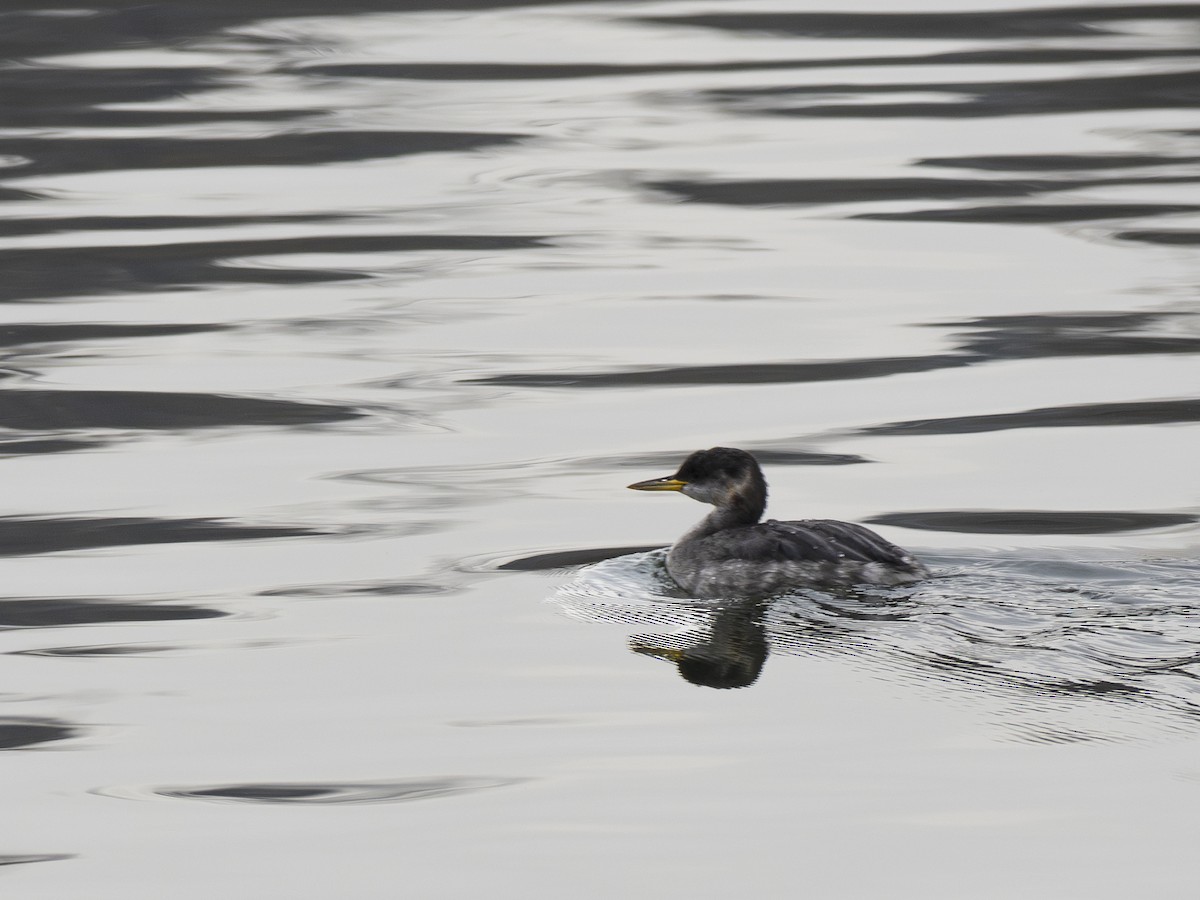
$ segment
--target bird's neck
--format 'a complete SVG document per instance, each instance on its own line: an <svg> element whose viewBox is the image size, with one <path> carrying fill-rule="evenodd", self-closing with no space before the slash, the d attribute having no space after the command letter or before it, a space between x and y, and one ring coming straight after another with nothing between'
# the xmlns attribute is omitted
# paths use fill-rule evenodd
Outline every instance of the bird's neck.
<svg viewBox="0 0 1200 900"><path fill-rule="evenodd" d="M736 494L728 503L717 506L706 518L693 529L689 536L695 538L704 537L727 529L752 525L758 523L765 509L766 501L765 490Z"/></svg>

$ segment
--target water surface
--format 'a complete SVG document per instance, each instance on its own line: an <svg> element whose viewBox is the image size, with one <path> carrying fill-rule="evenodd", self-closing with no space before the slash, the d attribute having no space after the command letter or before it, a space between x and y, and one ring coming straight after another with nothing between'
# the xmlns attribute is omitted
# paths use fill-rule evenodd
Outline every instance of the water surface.
<svg viewBox="0 0 1200 900"><path fill-rule="evenodd" d="M758 1L744 8L676 0L286 3L24 2L0 12L0 264L0 449L7 506L0 516L3 786L0 879L13 896L260 897L719 896L1078 898L1189 897L1200 734L1200 527L1195 472L1199 380L1200 6L1184 3L1000 7L960 0L907 9ZM861 520L929 560L936 577L901 591L802 592L767 603L696 603L663 580L660 551L702 511L685 499L630 494L624 484L669 473L688 451L721 443L755 451L772 481L772 516Z"/></svg>

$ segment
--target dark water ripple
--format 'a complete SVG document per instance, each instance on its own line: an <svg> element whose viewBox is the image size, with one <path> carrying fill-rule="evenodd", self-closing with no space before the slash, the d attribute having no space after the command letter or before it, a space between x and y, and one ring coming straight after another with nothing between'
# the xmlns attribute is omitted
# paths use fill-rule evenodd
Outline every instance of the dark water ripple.
<svg viewBox="0 0 1200 900"><path fill-rule="evenodd" d="M0 202L13 201L23 201L35 199L39 199L43 196L33 191L0 187Z"/></svg>
<svg viewBox="0 0 1200 900"><path fill-rule="evenodd" d="M1179 204L1095 204L1055 204L971 207L967 208L923 210L895 213L875 213L859 214L854 218L900 221L954 222L996 224L1045 224L1079 222L1095 220L1129 218L1143 218L1200 211L1200 206Z"/></svg>
<svg viewBox="0 0 1200 900"><path fill-rule="evenodd" d="M849 380L928 371L969 364L972 360L963 356L937 355L933 356L782 363L757 363L669 367L608 372L513 373L466 379L466 383L532 387L598 388L697 385L800 383Z"/></svg>
<svg viewBox="0 0 1200 900"><path fill-rule="evenodd" d="M1152 354L1185 354L1200 353L1200 336L1189 336L1186 331L1197 322L1196 312L1186 309L1179 311L1140 311L1075 314L1038 314L990 316L934 323L928 327L952 329L958 351L987 360L1045 359L1081 356L1130 356Z"/></svg>
<svg viewBox="0 0 1200 900"><path fill-rule="evenodd" d="M1200 400L1186 399L1112 403L1102 403L1040 408L1011 413L949 417L888 423L862 428L860 433L890 435L922 435L979 433L1031 428L1142 426L1194 422L1200 421Z"/></svg>
<svg viewBox="0 0 1200 900"><path fill-rule="evenodd" d="M233 110L207 111L200 109L176 110L100 109L82 108L77 110L31 110L13 117L13 125L31 128L124 128L184 126L223 123L289 123L312 117L311 110L291 109L240 111ZM19 173L26 170L15 169L5 170L7 177L20 177Z"/></svg>
<svg viewBox="0 0 1200 900"><path fill-rule="evenodd" d="M973 12L775 12L741 11L734 13L705 13L671 16L643 16L641 20L664 24L738 31L767 32L795 37L837 39L1003 40L1038 38L1098 38L1123 32L1120 27L1110 28L1104 25L1151 21L1192 21L1200 19L1200 4L1128 4L1124 5L1031 8Z"/></svg>
<svg viewBox="0 0 1200 900"><path fill-rule="evenodd" d="M210 67L161 67L98 68L43 64L17 63L0 67L0 94L6 98L2 119L7 127L37 129L192 125L205 123L270 122L284 123L314 117L313 109L288 109L236 110L217 105L187 109L121 108L140 103L154 103L211 92L231 85L231 71ZM60 35L68 35L67 18L54 18ZM11 30L0 31L0 49L14 36ZM41 138L28 146L47 147L52 141ZM11 29L15 15L5 15L4 25ZM78 147L79 140L66 140L66 148Z"/></svg>
<svg viewBox="0 0 1200 900"><path fill-rule="evenodd" d="M1167 231L1140 230L1119 232L1114 235L1116 239L1121 240L1170 246L1195 246L1200 245L1200 230L1180 230Z"/></svg>
<svg viewBox="0 0 1200 900"><path fill-rule="evenodd" d="M776 61L744 61L732 62L624 64L604 63L344 63L305 65L298 69L301 73L340 77L443 81L552 80L586 78L602 78L654 74L733 72L790 69L814 65L811 61L780 60Z"/></svg>
<svg viewBox="0 0 1200 900"><path fill-rule="evenodd" d="M67 124L80 125L112 111L93 111L81 122L79 118L82 111L109 104L149 103L204 92L216 88L227 75L223 70L209 67L80 69L75 67L26 64L0 68L0 91L5 96L4 121L9 127L42 127ZM0 48L12 37L11 27L14 17L6 15L4 37L0 37ZM67 21L58 18L60 27Z"/></svg>
<svg viewBox="0 0 1200 900"><path fill-rule="evenodd" d="M124 599L47 597L43 598L0 598L0 629L19 628L47 628L97 624L204 619L222 617L229 614L216 609L188 604L151 600L134 603Z"/></svg>
<svg viewBox="0 0 1200 900"><path fill-rule="evenodd" d="M258 591L257 596L278 597L327 598L338 598L348 596L377 596L384 597L407 596L428 596L453 592L453 586L423 581L402 581L382 580L378 581L343 582L327 584L285 586Z"/></svg>
<svg viewBox="0 0 1200 900"><path fill-rule="evenodd" d="M66 438L45 438L47 439L7 440L0 441L0 458L14 457L19 456L74 452L96 448L106 445L106 441L97 440Z"/></svg>
<svg viewBox="0 0 1200 900"><path fill-rule="evenodd" d="M932 157L913 161L913 165L922 166L1006 172L1022 171L1031 172L1064 171L1097 171L1109 169L1142 168L1165 166L1189 166L1200 162L1200 156L1155 155L1146 153L1130 154L1113 153L1109 154L1083 154L1047 154L975 156L959 157Z"/></svg>
<svg viewBox="0 0 1200 900"><path fill-rule="evenodd" d="M51 517L39 518L7 516L0 518L0 556L22 556L69 551L137 545L292 538L334 534L332 530L298 526L246 525L219 519L191 518L172 519L144 517L87 518Z"/></svg>
<svg viewBox="0 0 1200 900"><path fill-rule="evenodd" d="M868 523L895 526L921 530L979 534L1018 534L1039 535L1062 534L1111 534L1172 527L1196 523L1200 517L1190 514L1123 511L962 510L929 511L888 513L865 519Z"/></svg>
<svg viewBox="0 0 1200 900"><path fill-rule="evenodd" d="M128 429L163 430L213 428L236 426L296 426L343 422L361 418L366 414L350 407L277 399L191 392L15 389L0 392L0 427L20 431L45 431L91 429Z"/></svg>
<svg viewBox="0 0 1200 900"><path fill-rule="evenodd" d="M75 854L6 854L0 856L0 866L25 864L30 863L65 860L75 858Z"/></svg>
<svg viewBox="0 0 1200 900"><path fill-rule="evenodd" d="M445 776L360 782L266 783L251 783L201 787L168 787L149 789L99 789L97 793L129 799L144 799L156 796L178 799L233 803L322 805L339 805L402 802L440 798L519 784L529 779L468 776Z"/></svg>
<svg viewBox="0 0 1200 900"><path fill-rule="evenodd" d="M10 237L47 234L65 234L94 231L159 231L175 229L219 229L225 227L279 224L319 224L346 220L353 217L328 214L213 216L139 216L11 217L0 222L0 237Z"/></svg>
<svg viewBox="0 0 1200 900"><path fill-rule="evenodd" d="M849 179L845 178L717 181L713 180L698 181L676 180L648 182L647 186L695 202L744 206L806 205L929 200L946 200L996 197L1023 198L1045 193L1085 188L1200 183L1200 175L1181 175L1151 178L1035 179L1004 180L991 178L967 179L913 177Z"/></svg>
<svg viewBox="0 0 1200 900"><path fill-rule="evenodd" d="M552 80L691 73L704 74L789 70L947 65L1021 65L1134 60L1164 58L1184 59L1200 56L1200 48L1179 47L1170 49L1076 48L1025 48L1002 50L963 51L906 56L843 57L814 59L794 58L774 60L708 61L701 63L378 63L344 63L305 65L296 68L299 72L339 77L440 81Z"/></svg>
<svg viewBox="0 0 1200 900"><path fill-rule="evenodd" d="M510 144L526 135L494 133L371 131L325 131L238 138L155 138L151 137L66 139L62 138L0 138L0 154L21 157L29 161L24 165L4 170L11 177L21 177L118 170L326 164L425 153L459 151Z"/></svg>
<svg viewBox="0 0 1200 900"><path fill-rule="evenodd" d="M0 58L23 59L143 46L173 47L220 36L228 44L257 42L261 45L272 43L266 36L247 38L220 34L228 29L274 19L331 15L330 4L321 0L291 0L285 6L271 0L208 0L201 4L176 0L147 4L130 0L90 0L84 8L71 0L21 0L21 9L5 14L4 29L0 30ZM384 13L438 11L462 11L558 5L562 0L346 0L335 8L339 17ZM76 13L86 7L88 15L53 15L57 12ZM287 36L274 38L277 43L289 43ZM575 0L586 3L596 0Z"/></svg>
<svg viewBox="0 0 1200 900"><path fill-rule="evenodd" d="M706 366L682 366L595 372L562 372L506 373L467 380L471 383L548 388L594 388L781 383L803 383L852 380L941 370L1008 360L1092 356L1178 354L1200 353L1200 337L1160 333L1191 320L1192 311L1144 312L1071 314L1033 314L1021 316L993 316L934 323L927 327L953 329L947 338L956 340L954 352L918 357L870 358L771 363L760 362ZM1144 415L1153 419L1155 409L1166 416L1182 410L1188 416L1189 403L1183 400L1184 405L1148 403ZM881 433L898 426L884 425L871 430ZM1098 411L1101 416L1116 412L1105 408ZM772 448L761 448L768 456Z"/></svg>
<svg viewBox="0 0 1200 900"><path fill-rule="evenodd" d="M57 720L36 718L2 717L0 721L0 750L14 750L45 743L69 739L78 736L80 732L79 728L73 724Z"/></svg>
<svg viewBox="0 0 1200 900"><path fill-rule="evenodd" d="M453 251L479 252L545 247L548 239L538 236L371 234L203 241L137 245L19 248L0 249L0 265L8 275L0 287L0 302L121 293L157 292L164 289L219 284L301 284L369 278L373 275L348 266L344 269L290 268L275 266L222 265L237 258L300 254Z"/></svg>
<svg viewBox="0 0 1200 900"><path fill-rule="evenodd" d="M521 557L498 564L495 568L502 571L548 571L589 564L631 554L642 553L660 549L661 545L653 546L635 546L577 549L542 553Z"/></svg>
<svg viewBox="0 0 1200 900"><path fill-rule="evenodd" d="M725 89L709 93L711 100L728 106L730 110L804 117L891 118L946 118L999 117L1146 110L1191 109L1200 104L1200 70L1178 72L1067 78L1012 82L928 82L863 84L839 83L773 88ZM890 101L890 95L943 93L944 101ZM855 98L855 102L845 102L845 98Z"/></svg>
<svg viewBox="0 0 1200 900"><path fill-rule="evenodd" d="M60 658L81 659L90 658L99 659L117 657L151 656L159 655L181 649L175 646L156 644L118 644L114 645L96 645L51 647L14 651L12 655L48 658Z"/></svg>
<svg viewBox="0 0 1200 900"><path fill-rule="evenodd" d="M58 343L65 343L126 338L171 336L218 332L232 329L233 325L218 323L174 324L138 323L15 323L0 325L0 347L14 347Z"/></svg>
<svg viewBox="0 0 1200 900"><path fill-rule="evenodd" d="M1081 182L1043 179L1001 180L905 177L901 178L841 178L717 181L713 180L697 181L678 180L648 182L647 187L675 195L687 201L744 206L805 205L907 200L945 200L981 197L1027 197L1035 194L1087 186Z"/></svg>

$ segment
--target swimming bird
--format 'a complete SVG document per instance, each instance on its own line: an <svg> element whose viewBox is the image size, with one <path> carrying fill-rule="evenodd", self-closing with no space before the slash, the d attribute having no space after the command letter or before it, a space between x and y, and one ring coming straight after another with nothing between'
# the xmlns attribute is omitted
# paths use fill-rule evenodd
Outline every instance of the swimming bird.
<svg viewBox="0 0 1200 900"><path fill-rule="evenodd" d="M674 475L638 482L628 487L637 491L677 491L699 501L717 508L671 546L666 561L667 572L686 592L701 598L764 597L801 587L834 587L860 584L895 585L920 580L929 572L915 557L861 525L831 520L760 521L766 505L767 487L759 464L751 454L740 449L717 447L691 453Z"/></svg>

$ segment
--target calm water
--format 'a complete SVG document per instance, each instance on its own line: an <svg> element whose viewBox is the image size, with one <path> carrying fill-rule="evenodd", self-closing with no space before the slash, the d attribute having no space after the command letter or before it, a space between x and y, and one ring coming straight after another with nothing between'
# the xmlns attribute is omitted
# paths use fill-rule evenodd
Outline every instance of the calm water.
<svg viewBox="0 0 1200 900"><path fill-rule="evenodd" d="M918 7L787 2L346 2L69 3L23 0L0 11L0 286L3 626L1 887L12 897L197 898L721 897L1192 898L1200 776L1200 496L1195 475L1200 388L1200 5L1004 7L954 0ZM669 473L686 452L717 443L754 449L768 469L775 516L863 520L928 559L937 576L905 590L799 594L767 604L704 605L663 581L660 550L703 511L683 498L627 493L625 483Z"/></svg>

